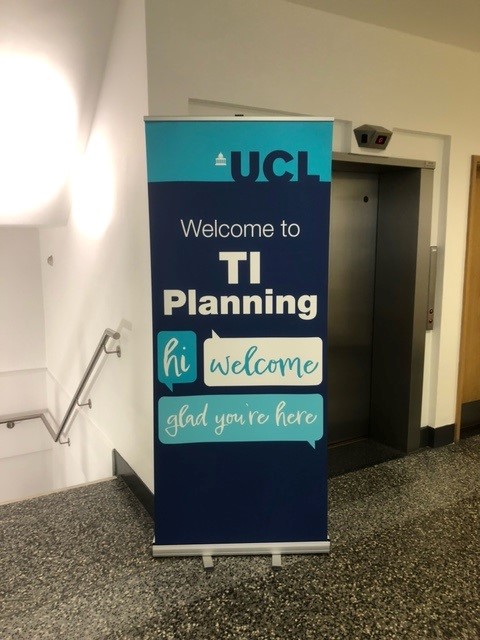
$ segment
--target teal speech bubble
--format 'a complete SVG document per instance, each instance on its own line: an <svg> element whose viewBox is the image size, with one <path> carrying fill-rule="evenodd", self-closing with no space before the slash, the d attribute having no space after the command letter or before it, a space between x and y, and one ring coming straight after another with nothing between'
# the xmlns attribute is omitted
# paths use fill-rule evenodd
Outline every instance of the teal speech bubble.
<svg viewBox="0 0 480 640"><path fill-rule="evenodd" d="M173 384L186 383L190 383L196 381L197 372L196 334L192 331L162 331L157 334L157 368L159 381L163 383L173 392Z"/></svg>
<svg viewBox="0 0 480 640"><path fill-rule="evenodd" d="M320 394L237 394L235 395L217 395L161 397L158 404L158 436L162 444L173 445L199 443L290 441L306 441L313 447L323 436L324 431L323 398Z"/></svg>

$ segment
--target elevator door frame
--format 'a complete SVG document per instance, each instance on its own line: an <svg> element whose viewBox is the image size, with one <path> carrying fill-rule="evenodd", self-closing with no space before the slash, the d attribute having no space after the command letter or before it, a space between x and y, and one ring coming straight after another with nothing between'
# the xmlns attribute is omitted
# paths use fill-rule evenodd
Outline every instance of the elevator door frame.
<svg viewBox="0 0 480 640"><path fill-rule="evenodd" d="M420 448L421 410L428 298L429 264L434 162L333 152L333 171L378 173L379 178L378 211L373 321L370 438L406 453Z"/></svg>

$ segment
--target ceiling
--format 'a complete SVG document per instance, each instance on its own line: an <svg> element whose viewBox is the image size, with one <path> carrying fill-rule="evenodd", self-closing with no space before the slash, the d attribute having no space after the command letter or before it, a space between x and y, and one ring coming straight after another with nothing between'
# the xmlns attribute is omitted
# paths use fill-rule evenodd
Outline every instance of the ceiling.
<svg viewBox="0 0 480 640"><path fill-rule="evenodd" d="M361 21L411 34L432 40L474 51L480 52L480 0L287 0L290 2Z"/></svg>

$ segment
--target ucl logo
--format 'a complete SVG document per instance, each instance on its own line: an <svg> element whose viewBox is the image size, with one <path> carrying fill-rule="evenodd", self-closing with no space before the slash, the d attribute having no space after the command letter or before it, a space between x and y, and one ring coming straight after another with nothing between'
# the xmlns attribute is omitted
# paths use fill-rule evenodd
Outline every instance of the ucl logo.
<svg viewBox="0 0 480 640"><path fill-rule="evenodd" d="M279 149L270 152L264 157L262 163L259 151L250 151L248 155L248 159L242 158L242 153L239 151L231 151L231 175L234 182L255 182L259 179L261 170L266 181L271 182L288 182L295 178L295 174L290 169L296 172L296 179L300 182L317 182L321 179L319 175L309 174L308 167L308 155L307 151L298 151L296 159L291 153L284 150Z"/></svg>

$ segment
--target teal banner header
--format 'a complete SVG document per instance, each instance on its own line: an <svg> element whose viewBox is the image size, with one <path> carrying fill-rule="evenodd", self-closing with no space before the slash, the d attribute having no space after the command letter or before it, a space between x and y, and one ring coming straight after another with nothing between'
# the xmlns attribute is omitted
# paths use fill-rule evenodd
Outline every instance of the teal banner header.
<svg viewBox="0 0 480 640"><path fill-rule="evenodd" d="M312 126L312 121L274 121L267 124L263 121L245 121L240 118L236 121L146 121L148 182L290 182L312 181L329 182L331 178L331 157L323 151L331 146L333 121L322 122L322 126Z"/></svg>

